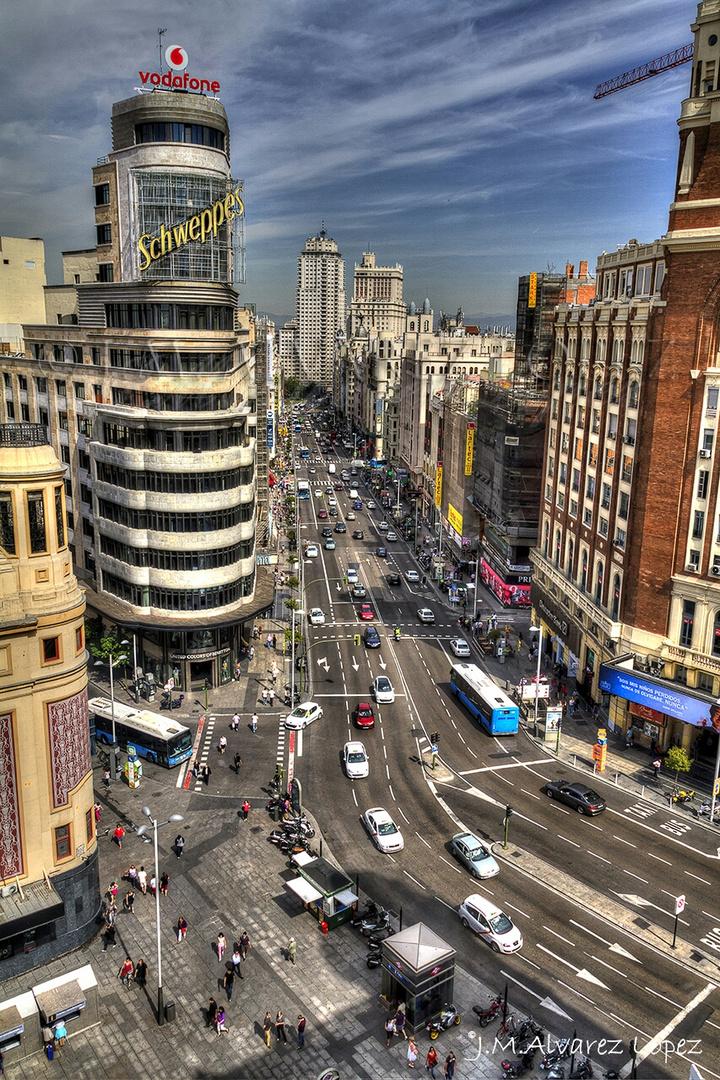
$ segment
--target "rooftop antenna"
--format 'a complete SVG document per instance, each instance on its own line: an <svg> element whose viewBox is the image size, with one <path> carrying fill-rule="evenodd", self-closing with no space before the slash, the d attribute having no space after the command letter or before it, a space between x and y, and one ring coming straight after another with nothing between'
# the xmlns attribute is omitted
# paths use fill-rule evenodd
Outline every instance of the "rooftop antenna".
<svg viewBox="0 0 720 1080"><path fill-rule="evenodd" d="M321 231L320 236L324 238L326 234L324 218L321 224Z"/></svg>
<svg viewBox="0 0 720 1080"><path fill-rule="evenodd" d="M163 71L163 57L162 40L162 36L167 32L167 28L158 28L158 35L159 41L158 46L160 57L160 63L159 68L161 76Z"/></svg>

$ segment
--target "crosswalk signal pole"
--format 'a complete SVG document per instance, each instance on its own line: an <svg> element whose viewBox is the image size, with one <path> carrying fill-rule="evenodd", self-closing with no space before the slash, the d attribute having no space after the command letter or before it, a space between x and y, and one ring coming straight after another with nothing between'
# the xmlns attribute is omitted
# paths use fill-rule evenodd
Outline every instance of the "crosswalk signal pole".
<svg viewBox="0 0 720 1080"><path fill-rule="evenodd" d="M511 805L506 805L506 813L504 821L504 837L503 850L507 849L508 845L508 838L509 822L510 818L513 813L513 809Z"/></svg>

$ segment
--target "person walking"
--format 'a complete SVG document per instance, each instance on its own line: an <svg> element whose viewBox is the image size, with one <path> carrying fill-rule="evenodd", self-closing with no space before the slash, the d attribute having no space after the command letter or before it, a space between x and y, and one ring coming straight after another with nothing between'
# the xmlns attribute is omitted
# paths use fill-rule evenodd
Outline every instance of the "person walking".
<svg viewBox="0 0 720 1080"><path fill-rule="evenodd" d="M270 1011L266 1011L265 1017L263 1023L263 1028L265 1043L269 1050L271 1047L271 1035L273 1023Z"/></svg>
<svg viewBox="0 0 720 1080"><path fill-rule="evenodd" d="M275 691L272 686L269 691L269 707L272 708L274 707L275 695Z"/></svg>
<svg viewBox="0 0 720 1080"><path fill-rule="evenodd" d="M399 1007L393 1020L395 1033L402 1036L406 1041L408 1037L405 1031L405 1012Z"/></svg>
<svg viewBox="0 0 720 1080"><path fill-rule="evenodd" d="M114 904L116 900L118 892L118 888L117 883L113 880L110 884L107 892L110 899L110 902Z"/></svg>
<svg viewBox="0 0 720 1080"><path fill-rule="evenodd" d="M242 765L242 758L239 752L237 752L234 757L234 769L237 776L239 774L239 770Z"/></svg>
<svg viewBox="0 0 720 1080"><path fill-rule="evenodd" d="M149 884L150 894L154 899L156 895L157 885L157 880L155 874L153 873L150 878Z"/></svg>
<svg viewBox="0 0 720 1080"><path fill-rule="evenodd" d="M175 845L176 856L179 860L182 855L185 843L184 838L182 834L178 834L175 839Z"/></svg>
<svg viewBox="0 0 720 1080"><path fill-rule="evenodd" d="M184 917L181 915L178 920L177 929L177 939L178 943L185 940L188 928L188 925Z"/></svg>
<svg viewBox="0 0 720 1080"><path fill-rule="evenodd" d="M258 721L259 718L257 712L253 712L251 720L251 729L253 734L257 733Z"/></svg>
<svg viewBox="0 0 720 1080"><path fill-rule="evenodd" d="M278 1042L282 1039L283 1043L287 1044L287 1039L285 1029L285 1020L282 1011L278 1010L275 1021L276 1041Z"/></svg>
<svg viewBox="0 0 720 1080"><path fill-rule="evenodd" d="M413 1036L410 1036L408 1040L407 1059L409 1068L415 1068L415 1062L418 1056L418 1048Z"/></svg>
<svg viewBox="0 0 720 1080"><path fill-rule="evenodd" d="M218 934L216 941L216 949L218 956L218 961L221 962L227 945L225 936L222 932Z"/></svg>
<svg viewBox="0 0 720 1080"><path fill-rule="evenodd" d="M145 870L144 866L141 866L137 874L138 881L142 894L146 896L147 890L147 873Z"/></svg>
<svg viewBox="0 0 720 1080"><path fill-rule="evenodd" d="M268 634L266 638L266 646L269 650L270 649L272 645L272 635Z"/></svg>
<svg viewBox="0 0 720 1080"><path fill-rule="evenodd" d="M298 1017L297 1029L298 1049L304 1048L306 1023L306 1019L303 1014L299 1014Z"/></svg>
<svg viewBox="0 0 720 1080"><path fill-rule="evenodd" d="M652 766L654 773L654 779L656 783L659 783L660 773L662 762L659 757L653 761Z"/></svg>
<svg viewBox="0 0 720 1080"><path fill-rule="evenodd" d="M242 812L243 816L243 820L247 821L249 811L250 809L250 805L249 800L245 799L241 807Z"/></svg>
<svg viewBox="0 0 720 1080"><path fill-rule="evenodd" d="M192 763L192 773L196 780L200 775L200 765L197 759L195 758Z"/></svg>
<svg viewBox="0 0 720 1080"><path fill-rule="evenodd" d="M128 989L130 988L130 980L133 974L133 964L131 959L128 955L121 966L118 973L120 980L125 984Z"/></svg>
<svg viewBox="0 0 720 1080"><path fill-rule="evenodd" d="M109 789L111 776L109 768L106 768L103 775L103 783L106 788Z"/></svg>
<svg viewBox="0 0 720 1080"><path fill-rule="evenodd" d="M101 807L99 803L94 803L94 812L96 827L99 823L101 811Z"/></svg>
<svg viewBox="0 0 720 1080"><path fill-rule="evenodd" d="M389 1016L385 1021L384 1025L386 1036L386 1045L388 1048L391 1044L393 1035L395 1034L395 1029L394 1018Z"/></svg>
<svg viewBox="0 0 720 1080"><path fill-rule="evenodd" d="M160 889L161 895L166 896L168 895L169 881L169 875L167 872L163 872L161 876L160 883Z"/></svg>
<svg viewBox="0 0 720 1080"><path fill-rule="evenodd" d="M277 638L276 634L272 634L272 646L273 650L275 650L277 645Z"/></svg>
<svg viewBox="0 0 720 1080"><path fill-rule="evenodd" d="M263 687L261 695L262 702L262 706L267 707L268 703L268 691L267 687Z"/></svg>
<svg viewBox="0 0 720 1080"><path fill-rule="evenodd" d="M135 980L141 988L144 988L146 984L148 971L146 963L143 958L140 958L135 968L134 977Z"/></svg>
<svg viewBox="0 0 720 1080"><path fill-rule="evenodd" d="M231 1001L234 985L235 974L232 967L228 967L225 972L223 982L223 986L226 992L228 1002Z"/></svg>
<svg viewBox="0 0 720 1080"><path fill-rule="evenodd" d="M130 913L134 913L134 903L135 895L131 887L127 892L123 902L123 906L124 910Z"/></svg>
<svg viewBox="0 0 720 1080"><path fill-rule="evenodd" d="M218 1009L218 1005L215 999L211 996L206 1013L206 1026L209 1027L214 1026L216 1020Z"/></svg>
<svg viewBox="0 0 720 1080"><path fill-rule="evenodd" d="M239 945L243 962L246 958L248 950L252 948L247 931L244 931L240 937L238 945Z"/></svg>
<svg viewBox="0 0 720 1080"><path fill-rule="evenodd" d="M130 887L134 889L137 883L137 870L135 864L131 864L129 868L126 876L129 883Z"/></svg>
<svg viewBox="0 0 720 1080"><path fill-rule="evenodd" d="M122 841L125 835L125 831L121 823L118 822L115 829L113 833L113 839L117 844L119 849L122 849Z"/></svg>
<svg viewBox="0 0 720 1080"><path fill-rule="evenodd" d="M210 780L211 772L209 765L204 765L202 768L202 779L205 784L208 785Z"/></svg>
<svg viewBox="0 0 720 1080"><path fill-rule="evenodd" d="M233 966L233 971L235 975L242 979L244 979L240 971L240 965L242 958L239 948L239 943L235 943L234 949L231 957L231 961Z"/></svg>
<svg viewBox="0 0 720 1080"><path fill-rule="evenodd" d="M217 1035L219 1036L223 1033L228 1033L228 1028L226 1025L226 1015L223 1007L219 1005L216 1017L215 1024Z"/></svg>
<svg viewBox="0 0 720 1080"><path fill-rule="evenodd" d="M286 949L286 959L290 961L295 966L296 958L297 944L293 936L291 937L288 942Z"/></svg>
<svg viewBox="0 0 720 1080"><path fill-rule="evenodd" d="M227 738L224 734L220 736L218 746L219 753L224 756L227 746Z"/></svg>
<svg viewBox="0 0 720 1080"><path fill-rule="evenodd" d="M239 713L236 712L232 718L231 725L231 729L236 732L238 731L240 719Z"/></svg>
<svg viewBox="0 0 720 1080"><path fill-rule="evenodd" d="M108 922L105 926L103 934L103 952L107 951L108 947L116 948L116 943L115 939L116 933L115 926Z"/></svg>
<svg viewBox="0 0 720 1080"><path fill-rule="evenodd" d="M433 1046L427 1051L425 1068L430 1074L433 1080L435 1080L434 1068L438 1063L438 1057L437 1052L434 1046Z"/></svg>
<svg viewBox="0 0 720 1080"><path fill-rule="evenodd" d="M446 1080L453 1080L457 1063L454 1053L450 1050L445 1060L444 1072Z"/></svg>

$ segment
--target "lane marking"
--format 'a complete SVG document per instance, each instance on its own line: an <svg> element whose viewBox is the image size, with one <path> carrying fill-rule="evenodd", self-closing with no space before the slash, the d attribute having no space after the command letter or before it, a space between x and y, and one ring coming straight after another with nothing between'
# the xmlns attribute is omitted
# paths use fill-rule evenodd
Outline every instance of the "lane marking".
<svg viewBox="0 0 720 1080"><path fill-rule="evenodd" d="M647 880L634 873L623 868L623 872L632 877L646 884L650 884Z"/></svg>
<svg viewBox="0 0 720 1080"><path fill-rule="evenodd" d="M416 831L416 835L421 841L423 843L430 849L431 849L431 845Z"/></svg>
<svg viewBox="0 0 720 1080"><path fill-rule="evenodd" d="M609 865L612 865L611 861L603 857L589 849L587 849L589 854L594 857L604 862Z"/></svg>
<svg viewBox="0 0 720 1080"><path fill-rule="evenodd" d="M613 971L624 978L628 977L625 973L614 967L601 959L590 953L585 953L602 965Z"/></svg>
<svg viewBox="0 0 720 1080"><path fill-rule="evenodd" d="M596 1002L567 984L558 979L557 981L560 985L564 987L594 1006L597 1007Z"/></svg>
<svg viewBox="0 0 720 1080"><path fill-rule="evenodd" d="M564 937L547 926L548 925L543 924L543 928L554 936L565 942L575 948L577 944Z"/></svg>
<svg viewBox="0 0 720 1080"><path fill-rule="evenodd" d="M716 983L707 983L705 987L683 1008L653 1037L649 1040L635 1056L635 1061L628 1062L620 1072L621 1077L628 1077L634 1066L639 1064L655 1051L667 1038L674 1029L701 1003L717 988Z"/></svg>
<svg viewBox="0 0 720 1080"><path fill-rule="evenodd" d="M538 795L534 793L530 792L525 789L521 788L520 790L525 794L539 801L541 801L541 797Z"/></svg>
<svg viewBox="0 0 720 1080"><path fill-rule="evenodd" d="M529 919L530 917L528 914L518 907L512 904L506 902L505 906L506 906L520 913L524 917Z"/></svg>
<svg viewBox="0 0 720 1080"><path fill-rule="evenodd" d="M425 891L427 891L426 887L419 882L415 877L406 870L403 870L403 873L407 876L419 887Z"/></svg>
<svg viewBox="0 0 720 1080"><path fill-rule="evenodd" d="M482 767L457 773L460 776L470 775L478 773L494 772L504 770L519 768L523 768L533 765L547 764L547 758L541 760L524 762L520 761L513 761L511 763ZM506 753L510 752L503 747Z"/></svg>
<svg viewBox="0 0 720 1080"><path fill-rule="evenodd" d="M462 874L461 869L442 856L440 856L440 860L450 867L456 872Z"/></svg>
<svg viewBox="0 0 720 1080"><path fill-rule="evenodd" d="M524 984L518 979L509 973L501 969L501 975L517 984L518 985L531 995L539 1000L542 1000L541 995L537 993ZM523 957L519 954L521 959L527 959Z"/></svg>
<svg viewBox="0 0 720 1080"><path fill-rule="evenodd" d="M648 852L649 857L653 858L663 863L668 866L672 866L673 864L667 860L664 859L650 852Z"/></svg>
<svg viewBox="0 0 720 1080"><path fill-rule="evenodd" d="M684 873L688 876L705 884L711 887L711 883L705 879L698 876L684 869Z"/></svg>
<svg viewBox="0 0 720 1080"><path fill-rule="evenodd" d="M565 837L561 834L557 834L558 838L566 842L579 849L580 849L581 845L574 842Z"/></svg>
<svg viewBox="0 0 720 1080"><path fill-rule="evenodd" d="M635 848L638 846L615 834L613 834L613 838L631 847Z"/></svg>

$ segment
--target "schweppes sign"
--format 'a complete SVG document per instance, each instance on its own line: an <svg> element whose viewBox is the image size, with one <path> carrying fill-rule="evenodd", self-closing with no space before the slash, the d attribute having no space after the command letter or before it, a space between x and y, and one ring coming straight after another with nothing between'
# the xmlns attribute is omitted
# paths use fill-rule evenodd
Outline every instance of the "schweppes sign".
<svg viewBox="0 0 720 1080"><path fill-rule="evenodd" d="M472 474L474 443L474 435L475 427L474 423L468 423L466 433L465 464L464 473L467 477Z"/></svg>
<svg viewBox="0 0 720 1080"><path fill-rule="evenodd" d="M168 227L161 223L159 235L143 234L138 241L138 248L141 258L139 269L143 272L155 261L172 252L181 249L190 241L203 243L211 236L216 236L219 228L244 213L244 205L241 195L242 185L238 185L234 190L208 208L178 224Z"/></svg>
<svg viewBox="0 0 720 1080"><path fill-rule="evenodd" d="M435 498L434 503L435 507L441 507L442 489L442 481L443 467L442 463L438 463L436 467L435 478Z"/></svg>

